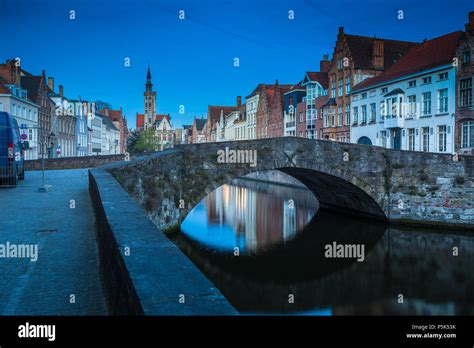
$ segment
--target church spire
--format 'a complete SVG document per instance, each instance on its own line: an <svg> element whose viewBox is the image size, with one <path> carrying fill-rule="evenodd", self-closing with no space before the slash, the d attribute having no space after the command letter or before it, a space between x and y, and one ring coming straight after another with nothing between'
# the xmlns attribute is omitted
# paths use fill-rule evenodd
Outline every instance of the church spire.
<svg viewBox="0 0 474 348"><path fill-rule="evenodd" d="M147 79L147 83L151 83L151 75L150 68L150 64L148 63Z"/></svg>
<svg viewBox="0 0 474 348"><path fill-rule="evenodd" d="M152 92L152 88L151 75L150 66L148 62L147 80L146 85L146 91L148 92Z"/></svg>
<svg viewBox="0 0 474 348"><path fill-rule="evenodd" d="M144 128L146 129L150 127L154 124L156 116L156 94L153 90L151 79L151 74L150 65L148 61L147 80L145 86L146 88L144 94Z"/></svg>

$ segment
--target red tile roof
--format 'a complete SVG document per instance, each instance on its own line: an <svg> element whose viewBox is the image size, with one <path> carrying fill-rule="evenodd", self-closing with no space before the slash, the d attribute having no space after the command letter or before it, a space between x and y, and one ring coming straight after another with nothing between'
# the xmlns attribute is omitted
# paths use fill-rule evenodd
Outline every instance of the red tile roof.
<svg viewBox="0 0 474 348"><path fill-rule="evenodd" d="M141 114L137 113L136 116L136 128L143 128L144 126L144 114ZM168 114L156 114L155 119L155 121L159 121L161 122L165 117L170 123L170 115Z"/></svg>
<svg viewBox="0 0 474 348"><path fill-rule="evenodd" d="M114 122L115 120L120 122L123 118L123 114L121 109L119 110L109 110L109 116Z"/></svg>
<svg viewBox="0 0 474 348"><path fill-rule="evenodd" d="M158 121L162 121L164 117L165 118L170 122L170 115L168 114L156 114L155 120Z"/></svg>
<svg viewBox="0 0 474 348"><path fill-rule="evenodd" d="M431 69L443 65L451 63L455 53L458 41L463 33L462 31L457 31L431 40L426 41L411 48L398 62L387 69L380 75L366 80L356 85L352 91L356 91L386 82L415 73Z"/></svg>
<svg viewBox="0 0 474 348"><path fill-rule="evenodd" d="M136 127L137 129L140 128L144 127L144 114L139 114L138 112L136 115Z"/></svg>
<svg viewBox="0 0 474 348"><path fill-rule="evenodd" d="M305 73L307 74L311 81L315 81L320 83L323 88L326 89L328 88L329 81L328 77L328 73L320 72L309 72Z"/></svg>
<svg viewBox="0 0 474 348"><path fill-rule="evenodd" d="M306 90L305 87L302 86L303 80L300 81L291 87L288 92L285 93L288 93L292 91L300 89L302 90Z"/></svg>
<svg viewBox="0 0 474 348"><path fill-rule="evenodd" d="M265 89L270 88L272 88L276 85L272 84L264 84L260 83L262 84L258 84L256 88L246 97L247 99L258 93L260 93L263 89L265 86ZM292 87L292 85L288 84L279 84L280 87L284 88L288 88L288 89Z"/></svg>
<svg viewBox="0 0 474 348"><path fill-rule="evenodd" d="M233 111L237 110L237 106L208 106L208 118L210 122L214 123L220 120L221 110L222 110L224 116L228 114Z"/></svg>

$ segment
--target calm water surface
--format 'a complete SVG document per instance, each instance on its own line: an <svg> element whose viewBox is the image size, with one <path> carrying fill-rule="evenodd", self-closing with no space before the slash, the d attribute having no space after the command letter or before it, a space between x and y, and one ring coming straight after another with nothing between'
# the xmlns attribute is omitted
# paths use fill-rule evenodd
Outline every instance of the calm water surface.
<svg viewBox="0 0 474 348"><path fill-rule="evenodd" d="M181 225L181 232L174 240L180 247L241 313L285 313L327 315L362 314L474 314L474 234L434 230L394 227L318 211L318 202L309 190L239 179L214 191L191 211ZM355 258L330 258L326 256L327 245L364 245L364 259L360 262ZM459 256L453 256L453 247L459 247Z"/></svg>

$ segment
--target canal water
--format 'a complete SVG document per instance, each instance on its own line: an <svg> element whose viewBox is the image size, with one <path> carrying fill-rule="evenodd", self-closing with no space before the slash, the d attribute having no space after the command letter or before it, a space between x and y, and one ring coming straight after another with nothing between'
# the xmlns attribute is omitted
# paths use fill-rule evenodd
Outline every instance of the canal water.
<svg viewBox="0 0 474 348"><path fill-rule="evenodd" d="M236 309L243 314L293 314L316 315L377 314L430 314L437 315L474 314L474 233L445 230L436 230L393 227L385 224L361 220L318 210L318 203L310 190L243 179L238 179L217 189L204 199L190 212L181 225L181 232L174 237L174 241L216 286Z"/></svg>

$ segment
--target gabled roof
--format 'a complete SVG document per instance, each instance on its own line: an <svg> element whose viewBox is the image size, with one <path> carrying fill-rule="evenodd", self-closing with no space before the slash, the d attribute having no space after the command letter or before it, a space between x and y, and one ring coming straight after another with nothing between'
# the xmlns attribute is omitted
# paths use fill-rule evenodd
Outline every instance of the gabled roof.
<svg viewBox="0 0 474 348"><path fill-rule="evenodd" d="M29 75L31 76L21 76L20 81L21 87L27 90L28 94L28 98L35 103L39 102L37 101L38 97L40 84L42 76L35 76Z"/></svg>
<svg viewBox="0 0 474 348"><path fill-rule="evenodd" d="M305 77L301 85L305 85L309 82L317 82L324 88L322 89L327 89L328 87L328 73L318 72L306 72Z"/></svg>
<svg viewBox="0 0 474 348"><path fill-rule="evenodd" d="M233 111L237 110L237 107L233 106L208 106L208 119L213 123L218 122L220 118L221 112L222 111L224 116Z"/></svg>
<svg viewBox="0 0 474 348"><path fill-rule="evenodd" d="M380 75L366 80L358 84L353 88L353 92L377 85L405 76L420 72L451 63L454 56L458 42L464 32L457 31L424 42L411 48L398 62L387 69Z"/></svg>
<svg viewBox="0 0 474 348"><path fill-rule="evenodd" d="M136 128L140 128L144 126L144 114L137 113L136 116ZM163 118L166 118L170 124L170 115L168 114L156 114L155 117L155 122L158 121L160 121L161 122Z"/></svg>
<svg viewBox="0 0 474 348"><path fill-rule="evenodd" d="M194 122L196 125L196 129L199 131L201 131L204 127L206 123L207 120L203 118L199 119L195 118L194 121Z"/></svg>
<svg viewBox="0 0 474 348"><path fill-rule="evenodd" d="M170 115L168 114L156 114L155 119L156 121L160 121L161 122L165 117L169 123L170 121Z"/></svg>
<svg viewBox="0 0 474 348"><path fill-rule="evenodd" d="M350 50L355 68L368 69L378 69L373 64L372 59L373 45L375 40L380 40L384 42L384 70L391 66L397 61L411 48L417 45L418 43L413 42L393 40L362 36L345 34L346 41Z"/></svg>
<svg viewBox="0 0 474 348"><path fill-rule="evenodd" d="M300 90L301 91L306 91L306 88L302 86L303 80L301 80L290 88L285 94Z"/></svg>
<svg viewBox="0 0 474 348"><path fill-rule="evenodd" d="M117 110L114 110L110 109L108 110L110 119L114 121L119 121L123 120L123 114L121 109Z"/></svg>
<svg viewBox="0 0 474 348"><path fill-rule="evenodd" d="M253 96L258 93L260 93L263 91L264 87L265 89L272 88L276 85L274 84L263 84L261 83L256 86L256 88L246 97L245 98L247 99ZM292 87L292 85L288 84L279 84L278 86L283 88L286 89L286 88L288 89Z"/></svg>

